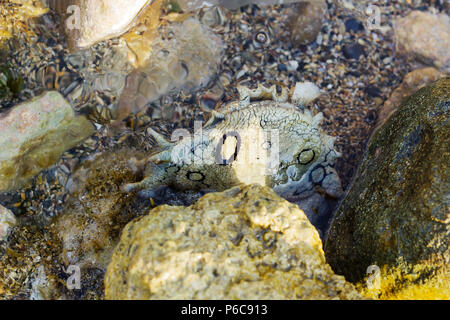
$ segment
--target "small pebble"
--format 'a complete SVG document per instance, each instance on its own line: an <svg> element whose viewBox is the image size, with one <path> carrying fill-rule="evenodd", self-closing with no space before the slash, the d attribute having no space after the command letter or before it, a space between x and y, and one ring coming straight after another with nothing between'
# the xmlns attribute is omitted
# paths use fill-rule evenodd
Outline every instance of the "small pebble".
<svg viewBox="0 0 450 320"><path fill-rule="evenodd" d="M347 59L359 59L363 54L364 56L365 52L364 48L361 44L357 43L351 43L353 44L348 44L344 46L343 51L344 57Z"/></svg>
<svg viewBox="0 0 450 320"><path fill-rule="evenodd" d="M288 61L287 65L287 69L289 72L293 72L297 70L299 66L299 63L297 61L293 60L289 61Z"/></svg>
<svg viewBox="0 0 450 320"><path fill-rule="evenodd" d="M372 85L368 85L365 89L365 92L371 97L381 97L382 95L382 93L380 89L379 88Z"/></svg>
<svg viewBox="0 0 450 320"><path fill-rule="evenodd" d="M282 72L287 71L288 71L288 69L285 64L280 63L279 65L278 63L278 71Z"/></svg>
<svg viewBox="0 0 450 320"><path fill-rule="evenodd" d="M293 101L298 102L304 105L307 105L313 101L321 95L320 90L317 86L317 85L311 82L305 82L301 83L296 83L292 98Z"/></svg>
<svg viewBox="0 0 450 320"><path fill-rule="evenodd" d="M354 18L350 18L345 21L345 27L347 32L354 31L355 33L364 30L364 27L362 23Z"/></svg>

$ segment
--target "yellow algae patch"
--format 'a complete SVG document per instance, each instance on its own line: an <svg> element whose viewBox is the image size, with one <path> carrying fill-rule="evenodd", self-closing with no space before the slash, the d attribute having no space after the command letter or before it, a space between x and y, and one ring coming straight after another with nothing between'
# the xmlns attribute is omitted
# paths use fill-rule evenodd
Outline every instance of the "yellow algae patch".
<svg viewBox="0 0 450 320"><path fill-rule="evenodd" d="M371 276L366 277L363 281L357 284L356 287L364 297L382 300L450 300L450 267L444 267L440 269L435 267L433 268L422 264L412 265L402 262L398 266L390 267L386 265L381 268L378 279Z"/></svg>
<svg viewBox="0 0 450 320"><path fill-rule="evenodd" d="M19 33L26 33L32 35L32 33L27 24L28 19L40 16L48 12L48 8L45 7L41 1L31 0L10 0L0 2L0 43L5 40Z"/></svg>

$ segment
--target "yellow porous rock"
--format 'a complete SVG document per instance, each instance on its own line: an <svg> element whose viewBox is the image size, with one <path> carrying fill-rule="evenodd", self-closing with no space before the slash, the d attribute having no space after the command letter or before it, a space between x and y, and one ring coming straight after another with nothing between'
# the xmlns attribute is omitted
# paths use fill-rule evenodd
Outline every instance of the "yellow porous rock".
<svg viewBox="0 0 450 320"><path fill-rule="evenodd" d="M211 193L204 196L196 203L189 207L160 206L153 209L148 214L129 223L122 232L121 239L115 250L105 276L105 298L110 299L360 299L361 297L354 287L341 276L335 275L325 259L319 234L299 208L276 195L270 188L257 185L235 187L220 193Z"/></svg>

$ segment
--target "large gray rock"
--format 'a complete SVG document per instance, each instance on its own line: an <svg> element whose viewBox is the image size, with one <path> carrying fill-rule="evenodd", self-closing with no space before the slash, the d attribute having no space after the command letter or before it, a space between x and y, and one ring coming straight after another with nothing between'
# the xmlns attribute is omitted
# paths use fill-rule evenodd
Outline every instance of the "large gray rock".
<svg viewBox="0 0 450 320"><path fill-rule="evenodd" d="M375 265L384 270L396 269L395 286L389 285L381 295L391 295L402 286L403 293L402 297L416 297L405 286L421 283L434 293L422 298L434 298L443 294L450 298L448 286L450 275L449 263L450 259L449 243L450 237L450 168L449 164L450 152L450 77L439 80L429 87L422 89L404 101L400 107L372 137L355 181L337 213L330 230L325 248L327 260L337 274L341 274L353 282L363 279L369 266Z"/></svg>
<svg viewBox="0 0 450 320"><path fill-rule="evenodd" d="M16 106L7 112L0 115L0 191L18 188L43 169L48 168L56 162L63 152L75 146L88 137L95 131L93 125L84 116L76 116L71 106L59 92L50 91L29 101Z"/></svg>

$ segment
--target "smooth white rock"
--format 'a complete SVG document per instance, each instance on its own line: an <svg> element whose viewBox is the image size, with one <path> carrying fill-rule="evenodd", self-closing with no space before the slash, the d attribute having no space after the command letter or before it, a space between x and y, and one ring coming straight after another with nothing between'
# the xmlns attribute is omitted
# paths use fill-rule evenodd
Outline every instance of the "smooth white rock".
<svg viewBox="0 0 450 320"><path fill-rule="evenodd" d="M301 82L297 83L296 83L293 94L292 95L292 101L294 101L297 103L301 103L302 105L306 105L310 103L320 96L321 94L320 90L314 83L310 82Z"/></svg>
<svg viewBox="0 0 450 320"><path fill-rule="evenodd" d="M9 232L11 227L15 226L17 222L15 217L13 213L11 211L0 205L0 241L4 241L8 235L8 231Z"/></svg>

